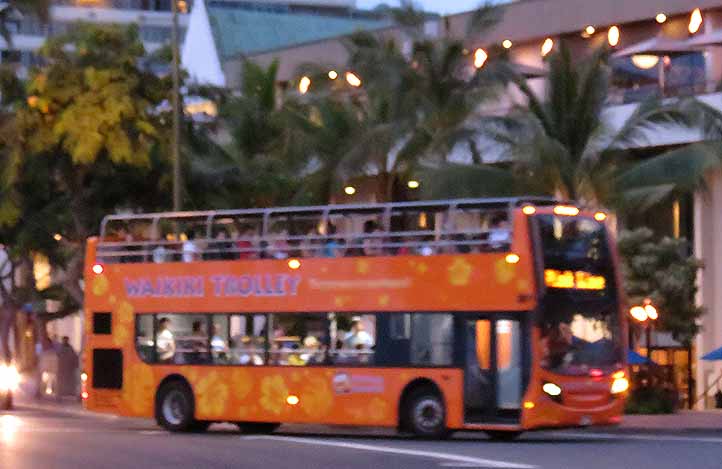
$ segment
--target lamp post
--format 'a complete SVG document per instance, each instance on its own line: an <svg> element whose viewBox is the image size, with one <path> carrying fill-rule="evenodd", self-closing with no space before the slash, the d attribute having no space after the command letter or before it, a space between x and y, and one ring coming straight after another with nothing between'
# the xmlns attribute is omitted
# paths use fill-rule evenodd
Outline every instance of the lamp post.
<svg viewBox="0 0 722 469"><path fill-rule="evenodd" d="M647 360L650 361L651 357L651 328L652 322L657 320L659 316L656 307L654 307L650 299L646 298L642 305L634 306L630 308L630 314L636 321L645 326L646 338Z"/></svg>
<svg viewBox="0 0 722 469"><path fill-rule="evenodd" d="M173 172L173 210L177 211L181 210L181 176L180 153L180 78L179 49L178 0L171 0L172 10L172 27L171 31L172 61L172 125L171 156Z"/></svg>

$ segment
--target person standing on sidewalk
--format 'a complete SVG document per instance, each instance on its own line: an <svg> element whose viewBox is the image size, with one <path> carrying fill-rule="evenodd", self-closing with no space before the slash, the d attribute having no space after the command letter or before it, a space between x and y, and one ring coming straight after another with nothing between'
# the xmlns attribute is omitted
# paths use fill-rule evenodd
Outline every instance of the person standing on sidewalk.
<svg viewBox="0 0 722 469"><path fill-rule="evenodd" d="M58 385L56 399L61 400L63 396L70 395L75 396L77 393L77 384L76 380L77 370L79 362L78 355L69 343L69 338L64 335L58 354Z"/></svg>

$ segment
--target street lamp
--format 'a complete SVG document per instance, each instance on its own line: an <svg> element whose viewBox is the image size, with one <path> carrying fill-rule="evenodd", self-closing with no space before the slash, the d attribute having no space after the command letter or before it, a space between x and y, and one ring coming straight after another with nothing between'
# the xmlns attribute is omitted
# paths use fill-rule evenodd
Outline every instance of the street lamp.
<svg viewBox="0 0 722 469"><path fill-rule="evenodd" d="M629 313L634 319L645 326L646 337L647 359L650 360L651 356L651 330L652 322L657 320L659 316L658 312L655 306L653 306L651 299L646 298L642 305L637 305L630 308Z"/></svg>

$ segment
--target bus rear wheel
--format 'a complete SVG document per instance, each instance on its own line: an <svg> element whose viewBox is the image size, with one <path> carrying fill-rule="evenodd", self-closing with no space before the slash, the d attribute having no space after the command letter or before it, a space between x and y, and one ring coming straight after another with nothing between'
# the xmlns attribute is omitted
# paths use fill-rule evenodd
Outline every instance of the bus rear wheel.
<svg viewBox="0 0 722 469"><path fill-rule="evenodd" d="M173 432L185 432L202 431L208 428L211 422L203 422L195 420L194 416L195 410L195 404L193 394L188 385L180 381L171 381L161 386L157 394L156 403L156 421L162 427Z"/></svg>
<svg viewBox="0 0 722 469"><path fill-rule="evenodd" d="M422 387L412 392L406 402L404 419L403 420L405 429L422 438L447 438L451 433L446 426L446 411L442 396L434 389L427 387Z"/></svg>
<svg viewBox="0 0 722 469"><path fill-rule="evenodd" d="M241 432L249 434L269 434L273 432L280 427L280 423L256 422L237 422L236 424L239 428Z"/></svg>

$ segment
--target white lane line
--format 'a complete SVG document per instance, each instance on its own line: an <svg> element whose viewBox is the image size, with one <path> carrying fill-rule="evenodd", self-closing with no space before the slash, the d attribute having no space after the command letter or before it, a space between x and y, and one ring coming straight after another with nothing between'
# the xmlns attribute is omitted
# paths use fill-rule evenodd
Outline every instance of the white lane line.
<svg viewBox="0 0 722 469"><path fill-rule="evenodd" d="M552 433L553 436L575 438L583 439L624 440L655 441L682 442L720 443L722 443L722 438L718 437L673 436L671 435L650 435L628 434L621 433L619 434L592 433Z"/></svg>
<svg viewBox="0 0 722 469"><path fill-rule="evenodd" d="M143 435L151 435L168 434L168 432L163 430L147 430L143 431L138 432Z"/></svg>
<svg viewBox="0 0 722 469"><path fill-rule="evenodd" d="M446 465L452 465L458 467L479 467L509 469L535 469L540 466L505 461L479 458L455 454L398 448L389 446L373 445L345 442L329 441L310 438L285 437L281 436L248 436L241 439L262 439L320 446L327 446L383 453L411 456L439 460Z"/></svg>

